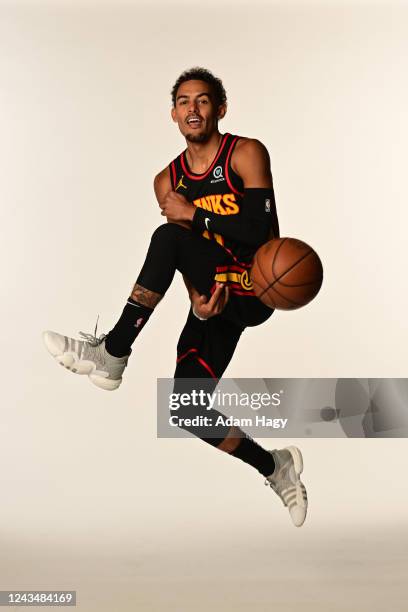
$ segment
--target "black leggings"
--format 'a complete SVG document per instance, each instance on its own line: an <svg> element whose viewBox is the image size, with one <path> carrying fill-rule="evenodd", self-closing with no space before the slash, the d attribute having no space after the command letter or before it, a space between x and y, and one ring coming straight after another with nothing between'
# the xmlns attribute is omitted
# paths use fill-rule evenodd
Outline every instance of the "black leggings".
<svg viewBox="0 0 408 612"><path fill-rule="evenodd" d="M197 291L210 297L215 284L216 268L235 264L232 256L217 243L204 238L196 233L177 224L168 223L158 227L153 234L144 264L136 282L143 287L160 294L164 295L171 284L176 270L184 274ZM273 311L252 295L230 295L229 301L221 316L234 323L242 329L247 326L258 325L270 317Z"/></svg>
<svg viewBox="0 0 408 612"><path fill-rule="evenodd" d="M205 390L210 393L216 386L230 362L240 337L245 327L257 325L267 320L273 312L252 295L235 295L231 293L228 303L222 313L202 322L194 316L191 308L177 345L177 364L174 376L175 380L174 393L189 392L198 386L185 379L208 379L205 384ZM235 263L232 257L217 243L209 240L179 225L168 223L157 228L153 234L144 265L136 282L144 288L164 295L172 282L176 269L185 275L197 291L210 297L215 281L216 267ZM203 429L193 426L183 428L217 447L230 430L228 426L220 425L215 429L209 428ZM186 406L176 411L179 417L207 416L215 422L220 413L213 409L207 411L204 407Z"/></svg>
<svg viewBox="0 0 408 612"><path fill-rule="evenodd" d="M164 295L172 282L176 270L178 270L190 280L198 291L203 294L208 294L214 281L214 271L216 266L227 262L229 256L220 245L203 238L192 231L177 224L168 223L158 227L152 235L150 244L144 264L136 282L147 289Z"/></svg>

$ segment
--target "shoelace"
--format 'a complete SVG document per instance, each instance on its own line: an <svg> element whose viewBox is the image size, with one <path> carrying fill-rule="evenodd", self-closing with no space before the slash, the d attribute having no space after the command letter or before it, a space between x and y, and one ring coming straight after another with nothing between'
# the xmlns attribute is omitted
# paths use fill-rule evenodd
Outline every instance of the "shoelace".
<svg viewBox="0 0 408 612"><path fill-rule="evenodd" d="M79 335L92 346L95 347L100 345L106 336L106 334L101 334L98 338L96 334L97 332L98 323L99 319L99 315L98 314L95 327L94 334L89 333L79 332Z"/></svg>
<svg viewBox="0 0 408 612"><path fill-rule="evenodd" d="M266 486L270 486L275 492L276 490L276 485L270 481L266 478L264 482L265 487Z"/></svg>

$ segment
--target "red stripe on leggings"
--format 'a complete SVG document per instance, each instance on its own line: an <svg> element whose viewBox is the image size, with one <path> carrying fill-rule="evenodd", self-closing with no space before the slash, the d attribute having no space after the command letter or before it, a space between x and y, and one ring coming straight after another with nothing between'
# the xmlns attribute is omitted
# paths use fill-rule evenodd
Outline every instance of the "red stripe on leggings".
<svg viewBox="0 0 408 612"><path fill-rule="evenodd" d="M193 352L197 352L199 351L195 348L192 348L190 349L179 357L177 358L176 363L179 363L181 361L191 353Z"/></svg>
<svg viewBox="0 0 408 612"><path fill-rule="evenodd" d="M210 366L200 357L197 354L196 357L199 362L210 374L212 378L217 379L217 377L214 373Z"/></svg>
<svg viewBox="0 0 408 612"><path fill-rule="evenodd" d="M190 354L195 353L195 355L194 355L199 363L209 372L212 378L217 379L219 378L215 375L215 374L212 369L206 361L197 354L198 353L198 349L196 348L192 348L187 351L177 358L176 362L177 364L179 363Z"/></svg>

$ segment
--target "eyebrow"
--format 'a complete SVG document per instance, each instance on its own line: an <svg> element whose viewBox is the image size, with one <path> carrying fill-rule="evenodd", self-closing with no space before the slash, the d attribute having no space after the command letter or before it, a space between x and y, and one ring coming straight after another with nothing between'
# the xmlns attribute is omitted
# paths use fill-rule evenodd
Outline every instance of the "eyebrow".
<svg viewBox="0 0 408 612"><path fill-rule="evenodd" d="M195 97L200 97L204 95L208 97L210 97L210 94L207 92L203 92L199 94ZM190 96L189 96L185 94L177 96L176 100L178 100L182 98L189 98Z"/></svg>

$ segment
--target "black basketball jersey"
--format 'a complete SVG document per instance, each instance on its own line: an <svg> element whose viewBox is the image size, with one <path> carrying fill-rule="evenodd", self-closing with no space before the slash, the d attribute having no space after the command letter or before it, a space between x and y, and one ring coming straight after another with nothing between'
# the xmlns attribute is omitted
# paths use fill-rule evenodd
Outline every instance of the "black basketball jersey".
<svg viewBox="0 0 408 612"><path fill-rule="evenodd" d="M186 156L186 150L170 163L170 173L173 190L183 195L196 206L217 214L226 215L235 215L240 214L242 208L244 187L242 179L234 172L231 166L231 157L235 146L240 137L226 133L222 137L217 153L212 163L206 172L201 174L193 173L189 168ZM202 235L206 238L218 242L233 258L236 262L248 267L256 249L243 245L221 235L205 230Z"/></svg>

